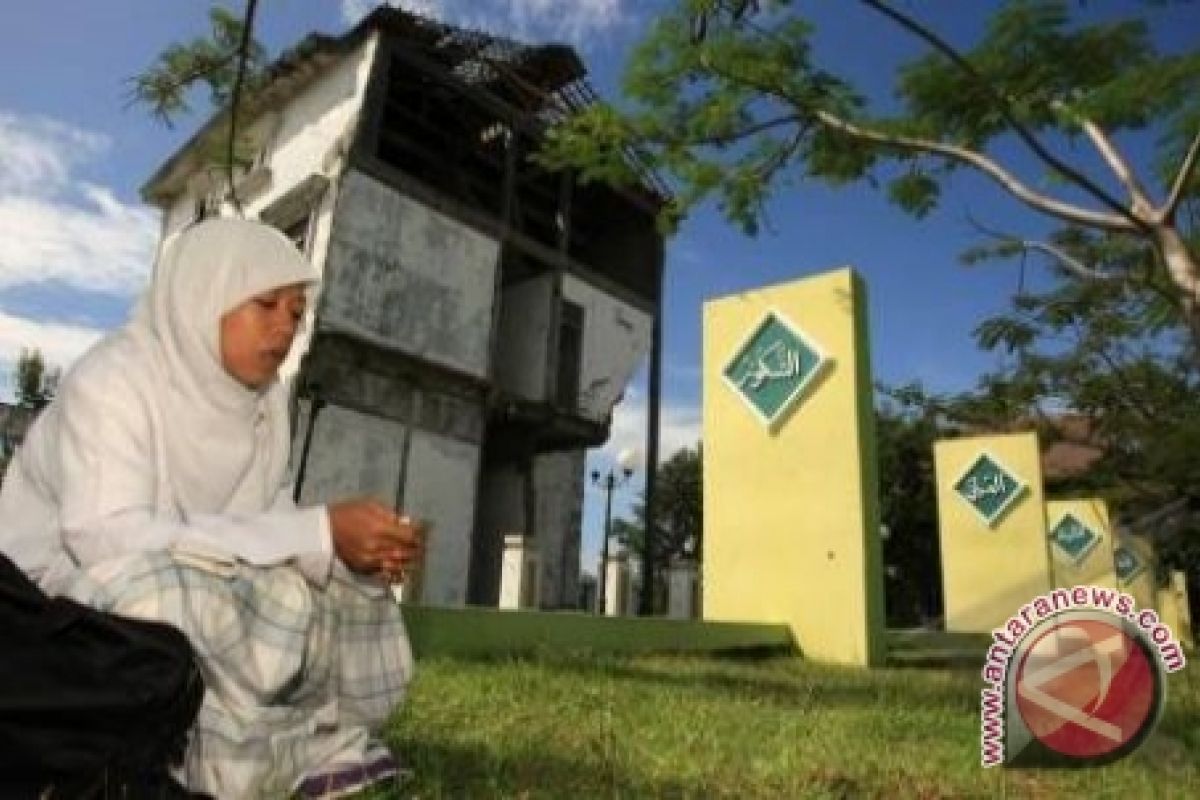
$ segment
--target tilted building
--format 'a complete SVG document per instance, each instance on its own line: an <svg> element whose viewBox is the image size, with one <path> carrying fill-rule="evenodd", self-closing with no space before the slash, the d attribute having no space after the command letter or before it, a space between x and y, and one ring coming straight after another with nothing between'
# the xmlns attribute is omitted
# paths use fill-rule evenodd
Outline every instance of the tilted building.
<svg viewBox="0 0 1200 800"><path fill-rule="evenodd" d="M651 344L660 303L663 244L654 220L665 193L651 175L630 190L580 182L570 173L547 170L530 158L549 124L595 100L578 56L565 45L530 46L441 24L396 9L380 8L343 36L312 35L272 65L239 114L246 164L236 171L235 188L245 214L275 224L297 242L323 276L319 300L285 367L295 395L294 470L302 503L369 494L432 521L420 602L441 605L497 603L504 535L534 536L539 574L533 604L547 609L577 605L585 450L606 441L613 408ZM142 189L143 198L163 210L163 240L229 204L227 173L214 155L228 135L228 114L222 111L161 166Z"/></svg>

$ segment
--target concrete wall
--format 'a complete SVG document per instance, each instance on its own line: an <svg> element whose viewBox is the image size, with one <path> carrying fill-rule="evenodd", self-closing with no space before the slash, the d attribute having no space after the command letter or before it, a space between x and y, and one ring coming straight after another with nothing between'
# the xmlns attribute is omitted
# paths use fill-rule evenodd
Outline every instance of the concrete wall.
<svg viewBox="0 0 1200 800"><path fill-rule="evenodd" d="M582 306L584 314L584 333L579 394L579 414L593 420L601 420L608 416L638 366L649 351L652 323L651 316L605 293L570 274L563 276L562 298Z"/></svg>
<svg viewBox="0 0 1200 800"><path fill-rule="evenodd" d="M419 599L424 604L456 606L467 602L467 580L471 554L474 503L479 462L479 445L456 438L415 428L402 422L329 403L317 414L300 497L302 506L368 495L391 507L400 498L403 510L429 523ZM305 403L294 436L294 463L299 459L310 410ZM406 477L401 488L402 467Z"/></svg>
<svg viewBox="0 0 1200 800"><path fill-rule="evenodd" d="M499 601L504 534L525 531L524 478L514 464L486 465L481 475L477 500L476 528L471 567L471 588L470 602L481 605L495 604Z"/></svg>
<svg viewBox="0 0 1200 800"><path fill-rule="evenodd" d="M330 243L319 314L319 328L351 334L382 347L402 352L481 378L487 378L498 251L498 242L409 198L366 175L351 170L342 181Z"/></svg>
<svg viewBox="0 0 1200 800"><path fill-rule="evenodd" d="M1016 434L961 438L936 442L934 447L946 630L953 632L988 632L1001 625L1026 602L1052 588L1039 448L1036 433ZM984 453L1024 487L990 524L955 488Z"/></svg>
<svg viewBox="0 0 1200 800"><path fill-rule="evenodd" d="M407 426L402 423L331 404L321 409L312 430L312 438L301 489L300 504L310 505L361 496L370 496L389 506L395 502ZM298 424L293 447L293 461L300 457L304 433L309 424L309 410L306 406Z"/></svg>
<svg viewBox="0 0 1200 800"><path fill-rule="evenodd" d="M511 392L532 401L541 402L546 400L546 384L551 336L552 304L554 300L555 275L546 273L504 289L501 297L494 380L498 388Z"/></svg>
<svg viewBox="0 0 1200 800"><path fill-rule="evenodd" d="M256 211L267 207L277 198L316 171L334 180L338 176L362 107L378 39L374 35L336 67L323 74L282 109L270 146L271 187L258 204Z"/></svg>
<svg viewBox="0 0 1200 800"><path fill-rule="evenodd" d="M704 305L704 381L703 386L704 500L703 614L710 620L789 624L803 654L817 660L859 665L881 664L884 657L883 601L874 438L873 394L868 347L865 288L852 270L846 269L710 301ZM783 313L830 358L798 396L799 400L773 426L762 423L724 374L728 364L742 363L742 345L770 314Z"/></svg>
<svg viewBox="0 0 1200 800"><path fill-rule="evenodd" d="M1071 587L1077 585L1096 585L1117 588L1117 579L1114 568L1114 538L1111 526L1106 502L1099 498L1084 498L1071 500L1048 500L1046 504L1047 531L1050 538L1052 584L1056 587ZM1068 514L1100 538L1081 559L1075 560L1054 543L1054 532Z"/></svg>
<svg viewBox="0 0 1200 800"><path fill-rule="evenodd" d="M584 489L585 451L571 451L543 455L536 458L534 464L536 535L540 565L540 607L550 609L576 606L580 565L580 548Z"/></svg>
<svg viewBox="0 0 1200 800"><path fill-rule="evenodd" d="M503 537L507 534L530 534L530 545L536 552L538 571L536 607L551 609L577 606L578 595L580 546L583 493L584 451L538 455L533 462L533 518L529 519L527 506L528 472L513 463L490 466L482 476L479 497L477 550L473 567L478 585L474 601L484 603L503 597L502 559Z"/></svg>
<svg viewBox="0 0 1200 800"><path fill-rule="evenodd" d="M270 171L267 182L252 192L238 192L247 216L254 217L312 174L322 174L332 180L337 176L344 150L356 125L378 40L372 35L358 48L330 67L282 107L267 112L245 127L244 135L254 140L262 149L257 166L264 166ZM224 182L223 170L211 164L206 164L188 180L189 190L165 209L164 235L170 237L194 219L197 199Z"/></svg>
<svg viewBox="0 0 1200 800"><path fill-rule="evenodd" d="M416 429L413 433L403 508L408 512L431 523L426 542L425 568L420 601L424 604L443 606L466 604L474 517L474 505L479 464L479 450L476 445Z"/></svg>

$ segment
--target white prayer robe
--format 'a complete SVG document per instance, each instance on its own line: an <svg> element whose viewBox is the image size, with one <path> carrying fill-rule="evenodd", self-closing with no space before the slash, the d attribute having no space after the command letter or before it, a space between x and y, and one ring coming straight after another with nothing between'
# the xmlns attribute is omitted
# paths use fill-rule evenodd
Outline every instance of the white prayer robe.
<svg viewBox="0 0 1200 800"><path fill-rule="evenodd" d="M59 394L35 422L9 467L0 496L0 548L49 594L59 594L81 567L138 552L174 549L223 553L253 565L268 566L295 559L308 579L323 586L331 567L332 547L325 507L296 508L287 486L277 487L274 503L256 514L186 513L175 493L165 441L165 426L170 424L159 401L165 376L157 372L136 339L121 330L102 341L75 366ZM256 424L257 436L270 436L268 415L261 413Z"/></svg>
<svg viewBox="0 0 1200 800"><path fill-rule="evenodd" d="M0 548L50 594L65 594L104 610L168 622L183 630L196 650L207 688L183 768L188 787L220 797L281 796L314 784L335 790L348 779L363 784L395 773L395 763L376 737L412 675L412 659L399 610L385 586L349 572L333 552L326 508L296 508L283 484L290 441L284 391L277 382L257 391L241 385L223 368L219 321L231 308L277 287L313 283L316 276L285 237L264 225L237 220L213 220L189 228L167 247L129 324L94 346L64 377L58 395L34 423L0 490Z"/></svg>

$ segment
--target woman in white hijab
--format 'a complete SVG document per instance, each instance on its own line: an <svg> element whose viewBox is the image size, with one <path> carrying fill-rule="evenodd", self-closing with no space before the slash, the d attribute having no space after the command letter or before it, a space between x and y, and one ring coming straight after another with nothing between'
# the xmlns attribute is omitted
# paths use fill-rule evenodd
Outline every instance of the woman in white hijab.
<svg viewBox="0 0 1200 800"><path fill-rule="evenodd" d="M272 795L336 796L397 774L397 764L376 737L411 677L412 661L403 624L387 586L420 551L420 526L369 499L297 509L284 482L290 441L285 393L276 377L305 311L306 293L317 283L315 274L285 237L265 225L241 220L209 220L185 230L167 247L130 322L97 344L66 374L58 395L33 425L0 490L0 547L49 594L66 594L108 611L169 622L187 633L200 658L207 689L182 771L188 788L224 798Z"/></svg>

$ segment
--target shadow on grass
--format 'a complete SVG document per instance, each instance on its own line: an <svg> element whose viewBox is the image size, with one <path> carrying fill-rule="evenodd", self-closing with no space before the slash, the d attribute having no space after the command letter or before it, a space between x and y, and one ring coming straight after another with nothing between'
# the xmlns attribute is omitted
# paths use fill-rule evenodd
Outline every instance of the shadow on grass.
<svg viewBox="0 0 1200 800"><path fill-rule="evenodd" d="M542 752L516 752L501 756L484 745L468 746L444 742L394 736L390 743L413 774L398 790L368 794L371 799L395 798L584 797L638 797L679 798L700 796L700 788L673 781L640 780L617 772L601 763L581 763L567 760Z"/></svg>
<svg viewBox="0 0 1200 800"><path fill-rule="evenodd" d="M985 657L976 653L950 650L946 651L897 652L888 654L886 667L898 669L915 669L953 671L959 670L979 672L985 663Z"/></svg>
<svg viewBox="0 0 1200 800"><path fill-rule="evenodd" d="M950 670L967 669L978 670L982 667L992 638L986 634L962 633L923 629L888 629L887 634L887 667Z"/></svg>
<svg viewBox="0 0 1200 800"><path fill-rule="evenodd" d="M804 665L792 675L779 675L779 668L802 663L796 660L780 659L765 660L745 657L722 659L710 657L701 662L683 657L678 658L679 669L672 672L673 658L662 656L651 662L610 657L564 656L558 654L531 659L503 659L507 663L528 663L546 671L590 677L602 674L620 681L745 702L768 703L774 707L801 710L838 707L851 708L912 706L926 709L978 712L978 688L970 681L975 669L949 674L962 680L949 681L925 678L931 673L916 670L869 670ZM491 659L477 659L473 663L490 663Z"/></svg>
<svg viewBox="0 0 1200 800"><path fill-rule="evenodd" d="M651 797L663 800L694 798L798 797L840 800L893 796L892 790L881 794L881 789L862 777L833 767L805 768L778 786L767 784L734 785L703 781L695 783L630 776L600 763L582 764L542 753L519 753L501 758L485 746L468 746L396 737L391 743L413 774L397 789L368 791L359 800L399 800L403 798L530 798ZM907 796L933 799L948 796L919 781L906 783L905 789L920 789Z"/></svg>

